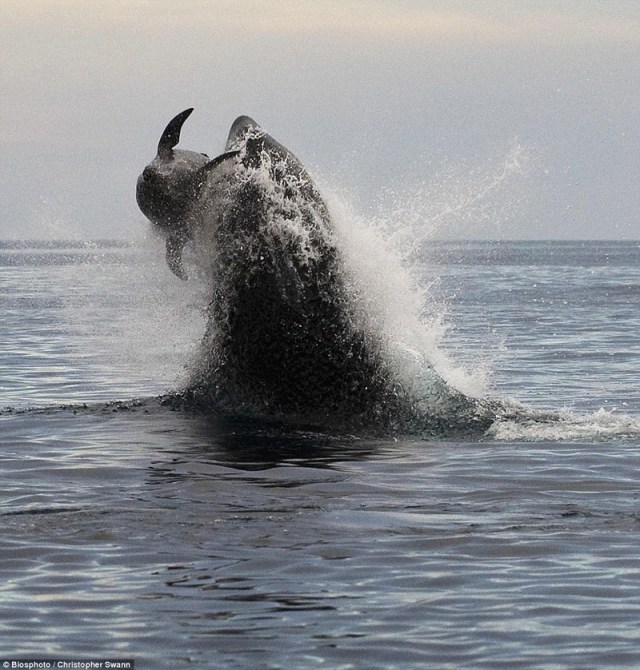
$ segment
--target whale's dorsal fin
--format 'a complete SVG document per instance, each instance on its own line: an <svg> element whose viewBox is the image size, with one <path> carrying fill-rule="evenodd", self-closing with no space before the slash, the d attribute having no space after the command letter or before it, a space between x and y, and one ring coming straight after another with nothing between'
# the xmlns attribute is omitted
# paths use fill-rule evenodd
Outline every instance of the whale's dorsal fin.
<svg viewBox="0 0 640 670"><path fill-rule="evenodd" d="M184 123L193 111L193 108L188 108L174 117L167 125L160 139L158 146L158 157L165 159L171 159L173 152L173 148L178 144L182 127Z"/></svg>

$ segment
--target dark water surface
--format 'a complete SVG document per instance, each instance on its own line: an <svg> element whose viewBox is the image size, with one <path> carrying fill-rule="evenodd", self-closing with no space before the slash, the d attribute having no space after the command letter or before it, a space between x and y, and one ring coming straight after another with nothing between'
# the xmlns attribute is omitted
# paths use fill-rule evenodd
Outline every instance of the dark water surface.
<svg viewBox="0 0 640 670"><path fill-rule="evenodd" d="M204 417L173 411L152 399L176 384L203 327L198 289L178 283L143 249L112 246L0 249L1 375L0 406L14 406L0 414L1 532L0 656L114 656L135 658L137 668L640 668L640 412L639 371L640 255L638 244L501 244L440 244L425 261L424 274L448 300L454 328L444 347L461 362L489 361L493 374L491 391L541 409L568 408L556 421L503 421L482 438L467 442L332 435L222 417ZM135 397L137 403L107 404Z"/></svg>

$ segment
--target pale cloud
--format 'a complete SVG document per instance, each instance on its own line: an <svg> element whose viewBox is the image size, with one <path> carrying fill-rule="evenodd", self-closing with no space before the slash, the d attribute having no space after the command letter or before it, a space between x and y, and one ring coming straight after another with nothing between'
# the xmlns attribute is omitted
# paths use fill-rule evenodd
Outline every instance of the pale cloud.
<svg viewBox="0 0 640 670"><path fill-rule="evenodd" d="M30 0L4 0L0 14L5 13L10 23L51 23L86 31L119 29L144 34L166 35L184 30L222 34L302 36L330 35L362 39L373 38L387 40L419 39L442 42L459 41L482 45L517 44L527 41L550 44L605 41L638 44L640 40L640 16L616 14L588 1L558 3L551 9L540 11L522 3L507 5L503 2L465 3L462 10L457 2L450 8L443 1L427 7L422 3L375 0L206 0Z"/></svg>
<svg viewBox="0 0 640 670"><path fill-rule="evenodd" d="M532 200L540 231L523 228L522 235L602 236L601 221L615 220L622 236L637 237L640 107L639 78L640 14L638 0L427 0L0 0L1 85L4 95L0 111L0 145L8 170L0 191L6 221L30 222L44 203L56 203L99 230L125 228L139 216L131 192L138 173L169 116L189 105L197 109L184 132L185 146L215 152L235 114L250 113L325 176L342 169L338 179L367 202L391 181L424 180L444 161L458 161L464 166L483 163L485 155L497 155L515 139L544 153L547 172L539 178L545 196ZM565 232L556 227L561 212L579 210Z"/></svg>

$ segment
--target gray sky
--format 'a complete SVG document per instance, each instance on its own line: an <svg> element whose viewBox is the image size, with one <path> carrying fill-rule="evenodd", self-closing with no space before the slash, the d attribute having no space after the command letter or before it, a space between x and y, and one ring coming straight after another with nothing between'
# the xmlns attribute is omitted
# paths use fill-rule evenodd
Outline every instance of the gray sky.
<svg viewBox="0 0 640 670"><path fill-rule="evenodd" d="M640 238L640 3L636 0L386 0L2 0L0 7L1 84L0 135L2 161L0 238L43 237L136 237L145 233L145 221L135 205L136 176L153 156L161 131L172 116L190 105L197 109L184 127L181 146L214 154L221 150L231 122L240 114L251 115L303 160L320 182L364 215L380 218L414 216L442 236L488 238Z"/></svg>

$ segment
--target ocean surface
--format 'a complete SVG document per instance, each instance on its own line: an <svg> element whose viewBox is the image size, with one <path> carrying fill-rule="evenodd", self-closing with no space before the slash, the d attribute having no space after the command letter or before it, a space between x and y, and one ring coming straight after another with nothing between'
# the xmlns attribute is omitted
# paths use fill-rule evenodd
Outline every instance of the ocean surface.
<svg viewBox="0 0 640 670"><path fill-rule="evenodd" d="M155 400L183 383L204 328L205 293L198 282L180 282L167 271L159 243L146 239L135 243L0 243L0 574L0 658L134 658L137 668L373 669L472 668L640 668L640 242L443 242L426 245L411 263L425 294L425 320L434 309L443 332L431 351L448 377L522 411L502 417L484 434L457 441L416 436L369 437L287 428L276 423L174 411Z"/></svg>

